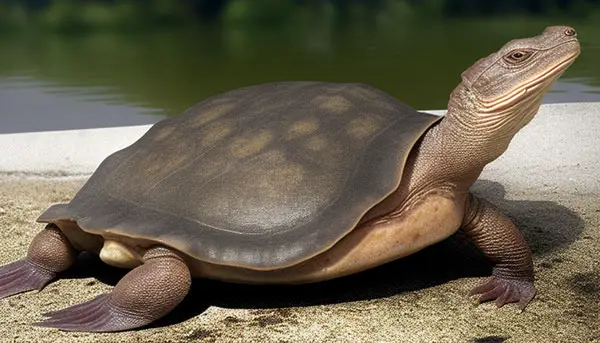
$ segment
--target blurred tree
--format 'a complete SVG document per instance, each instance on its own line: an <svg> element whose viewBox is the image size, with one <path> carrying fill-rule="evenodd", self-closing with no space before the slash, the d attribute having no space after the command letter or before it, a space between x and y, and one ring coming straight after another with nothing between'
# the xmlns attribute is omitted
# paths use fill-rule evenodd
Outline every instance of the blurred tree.
<svg viewBox="0 0 600 343"><path fill-rule="evenodd" d="M220 14L225 7L229 1L227 0L197 0L192 2L192 8L194 13L202 20L208 21L212 21L218 18Z"/></svg>
<svg viewBox="0 0 600 343"><path fill-rule="evenodd" d="M82 17L79 12L80 6L73 0L61 0L59 1L52 1L46 9L42 13L41 20L44 25L50 28L60 31L75 31L84 27Z"/></svg>
<svg viewBox="0 0 600 343"><path fill-rule="evenodd" d="M226 25L241 26L254 26L258 27L284 24L289 21L294 11L296 5L293 1L285 0L230 0L224 10L222 19Z"/></svg>
<svg viewBox="0 0 600 343"><path fill-rule="evenodd" d="M309 12L325 18L336 27L356 26L366 28L385 23L412 18L420 20L460 16L485 16L524 13L579 17L600 16L600 0L145 0L0 0L0 29L26 28L41 25L46 29L62 31L79 32L87 30L133 30L167 26L183 26L197 23L219 21L225 26L238 27L255 27L293 25L306 25Z"/></svg>

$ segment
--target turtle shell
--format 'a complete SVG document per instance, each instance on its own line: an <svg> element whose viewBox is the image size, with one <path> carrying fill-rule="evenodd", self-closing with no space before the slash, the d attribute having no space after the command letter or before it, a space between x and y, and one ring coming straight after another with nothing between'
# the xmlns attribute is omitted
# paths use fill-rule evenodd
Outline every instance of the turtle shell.
<svg viewBox="0 0 600 343"><path fill-rule="evenodd" d="M381 91L367 85L306 82L286 82L265 84L238 89L202 101L182 114L159 122L134 144L107 157L70 203L51 206L37 221L75 220L83 231L104 236L139 238L170 246L196 259L212 263L261 270L276 269L296 264L327 250L354 228L364 214L398 187L406 159L413 145L439 117L419 112Z"/></svg>

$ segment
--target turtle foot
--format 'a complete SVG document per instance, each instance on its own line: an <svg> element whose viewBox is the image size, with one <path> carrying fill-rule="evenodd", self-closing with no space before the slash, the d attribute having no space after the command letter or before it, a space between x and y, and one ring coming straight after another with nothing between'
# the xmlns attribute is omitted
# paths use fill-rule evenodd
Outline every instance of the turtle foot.
<svg viewBox="0 0 600 343"><path fill-rule="evenodd" d="M152 322L152 319L142 317L119 309L111 303L111 293L107 293L99 296L90 301L61 310L43 314L50 318L35 324L44 327L55 328L66 331L105 332L111 332L128 330L144 326Z"/></svg>
<svg viewBox="0 0 600 343"><path fill-rule="evenodd" d="M26 259L23 259L4 266L0 267L0 299L11 296L16 294L33 290L41 290L49 282L56 277L56 273L45 270L35 265Z"/></svg>
<svg viewBox="0 0 600 343"><path fill-rule="evenodd" d="M161 247L155 247L148 250L144 255L144 264L133 269L119 281L112 292L101 295L90 301L68 308L46 314L49 318L37 324L39 326L54 328L66 331L104 332L124 331L141 327L151 323L167 314L181 302L188 292L191 284L191 277L189 269L181 257L169 249Z"/></svg>
<svg viewBox="0 0 600 343"><path fill-rule="evenodd" d="M493 276L485 283L476 287L470 291L469 296L481 294L478 300L481 303L492 300L495 300L497 307L501 307L506 304L517 302L520 310L522 311L530 302L534 298L536 291L532 281L526 280L510 279L506 279Z"/></svg>

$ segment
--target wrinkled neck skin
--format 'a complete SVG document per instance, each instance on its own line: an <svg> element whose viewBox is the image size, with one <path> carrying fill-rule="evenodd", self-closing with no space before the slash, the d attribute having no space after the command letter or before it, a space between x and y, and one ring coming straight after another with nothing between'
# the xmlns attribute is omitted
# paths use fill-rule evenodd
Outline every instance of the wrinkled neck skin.
<svg viewBox="0 0 600 343"><path fill-rule="evenodd" d="M376 218L381 218L374 223L394 217L403 213L405 209L410 207L432 191L437 194L446 195L459 201L464 200L471 186L477 179L485 166L500 156L507 148L514 135L533 118L539 108L544 89L533 90L517 101L501 106L486 106L479 101L474 93L461 84L454 91L451 96L446 116L436 125L426 132L421 141L416 145L407 162L400 188L365 215L361 221L366 222Z"/></svg>
<svg viewBox="0 0 600 343"><path fill-rule="evenodd" d="M442 177L468 189L477 178L485 166L500 156L507 148L514 135L534 117L538 111L544 91L530 93L517 101L506 104L482 104L477 98L474 92L460 84L452 93L445 118L424 137L423 145L431 145L423 148L436 157L433 161L434 169L430 175L435 175L435 169L447 171Z"/></svg>

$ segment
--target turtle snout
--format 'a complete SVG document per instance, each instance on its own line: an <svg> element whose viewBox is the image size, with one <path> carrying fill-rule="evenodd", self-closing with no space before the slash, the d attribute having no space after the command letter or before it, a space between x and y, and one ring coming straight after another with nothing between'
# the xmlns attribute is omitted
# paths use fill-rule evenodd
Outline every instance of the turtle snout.
<svg viewBox="0 0 600 343"><path fill-rule="evenodd" d="M564 39L572 39L577 37L577 31L573 28L569 26L549 26L544 30L543 35L544 36L549 37L553 37L552 36L559 40Z"/></svg>

